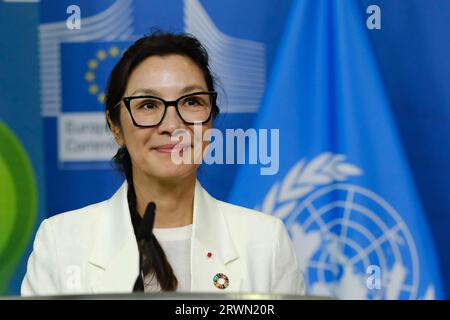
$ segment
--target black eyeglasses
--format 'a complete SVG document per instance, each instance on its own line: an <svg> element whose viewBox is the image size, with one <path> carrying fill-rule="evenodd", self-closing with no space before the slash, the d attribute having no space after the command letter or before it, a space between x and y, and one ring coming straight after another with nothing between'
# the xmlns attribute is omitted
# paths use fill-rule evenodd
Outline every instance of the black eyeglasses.
<svg viewBox="0 0 450 320"><path fill-rule="evenodd" d="M159 125L162 121L169 106L174 106L180 118L187 124L194 124L199 123L203 124L209 121L211 117L213 107L216 103L217 93L212 90L207 92L197 92L184 95L173 101L167 101L161 98L147 95L139 96L131 96L125 97L113 108L118 107L122 101L130 114L134 125L138 127L153 127Z"/></svg>

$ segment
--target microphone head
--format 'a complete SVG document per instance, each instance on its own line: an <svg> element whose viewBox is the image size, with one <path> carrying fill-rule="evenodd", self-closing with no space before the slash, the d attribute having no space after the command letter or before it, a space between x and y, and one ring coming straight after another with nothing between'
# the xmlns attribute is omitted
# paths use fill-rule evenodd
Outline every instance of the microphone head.
<svg viewBox="0 0 450 320"><path fill-rule="evenodd" d="M151 238L153 234L152 230L153 230L154 221L155 217L156 204L154 202L150 202L147 206L143 217L136 234L137 239L139 240L143 239L148 241L152 239Z"/></svg>

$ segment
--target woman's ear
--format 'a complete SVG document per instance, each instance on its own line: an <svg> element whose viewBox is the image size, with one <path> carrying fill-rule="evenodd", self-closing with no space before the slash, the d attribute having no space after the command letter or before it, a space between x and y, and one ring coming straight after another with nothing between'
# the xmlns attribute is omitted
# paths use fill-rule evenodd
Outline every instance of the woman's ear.
<svg viewBox="0 0 450 320"><path fill-rule="evenodd" d="M111 119L109 110L106 111L106 116L108 123L116 142L119 146L123 146L124 145L124 141L122 131L120 127L121 126L116 125Z"/></svg>

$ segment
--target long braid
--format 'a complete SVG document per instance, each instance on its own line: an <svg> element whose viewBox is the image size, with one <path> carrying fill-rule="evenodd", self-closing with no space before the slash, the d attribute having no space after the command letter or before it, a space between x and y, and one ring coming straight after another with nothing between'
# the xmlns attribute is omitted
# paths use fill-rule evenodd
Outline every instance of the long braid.
<svg viewBox="0 0 450 320"><path fill-rule="evenodd" d="M142 269L144 276L154 274L162 291L175 291L178 285L178 281L169 262L168 261L163 249L154 235L152 235L151 240L140 239L137 243L142 262ZM128 189L127 198L133 226L135 233L139 226L142 219L137 209L136 195L132 177L131 165L131 161L127 148L123 147L117 152L116 159L122 159L121 163L124 168L123 173L124 171L128 184Z"/></svg>

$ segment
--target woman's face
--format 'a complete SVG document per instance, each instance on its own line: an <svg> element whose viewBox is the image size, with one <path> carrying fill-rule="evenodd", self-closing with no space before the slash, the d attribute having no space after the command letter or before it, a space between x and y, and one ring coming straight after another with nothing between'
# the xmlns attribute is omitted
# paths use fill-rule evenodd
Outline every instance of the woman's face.
<svg viewBox="0 0 450 320"><path fill-rule="evenodd" d="M172 153L180 151L171 150L170 146L178 142L171 139L180 129L184 131L184 135L190 136L191 145L186 147L180 152L190 152L194 156L194 125L185 124L174 107L168 107L162 121L158 126L149 128L134 127L130 114L122 104L120 108L120 118L121 128L113 127L113 132L119 145L125 144L131 156L134 175L143 174L160 179L176 179L186 177L194 174L196 169L199 165L194 163L193 159L187 163L174 162ZM133 71L129 77L124 96L152 95L168 101L175 100L184 95L196 92L208 90L202 71L191 59L180 55L168 55L166 56L152 56L142 61ZM200 143L202 154L208 143L202 141L197 133L197 139ZM203 132L211 127L211 121L201 126Z"/></svg>

